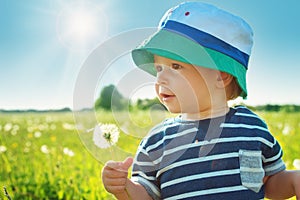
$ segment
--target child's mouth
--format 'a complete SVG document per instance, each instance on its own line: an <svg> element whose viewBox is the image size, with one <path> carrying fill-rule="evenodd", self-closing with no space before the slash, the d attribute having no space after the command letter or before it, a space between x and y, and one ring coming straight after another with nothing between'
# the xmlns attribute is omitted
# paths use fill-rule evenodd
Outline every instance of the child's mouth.
<svg viewBox="0 0 300 200"><path fill-rule="evenodd" d="M175 96L174 94L170 94L160 93L161 99L164 101L168 101L172 100Z"/></svg>

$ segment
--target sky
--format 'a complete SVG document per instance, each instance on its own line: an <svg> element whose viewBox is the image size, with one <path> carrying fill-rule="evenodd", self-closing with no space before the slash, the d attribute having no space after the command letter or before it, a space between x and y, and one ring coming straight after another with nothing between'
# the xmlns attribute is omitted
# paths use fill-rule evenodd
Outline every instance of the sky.
<svg viewBox="0 0 300 200"><path fill-rule="evenodd" d="M42 1L34 0L21 1L15 0L0 0L0 109L57 109L67 107L73 108L79 97L87 97L92 103L97 96L102 87L111 83L115 83L123 94L132 98L152 97L154 93L151 84L154 80L135 71L134 65L130 58L131 41L138 42L147 33L136 33L140 30L147 29L154 30L166 10L184 1L178 0L167 1L155 0L92 0L88 1L78 0L46 0ZM241 1L231 0L222 1L218 0L203 0L202 2L210 3L241 17L250 24L254 33L254 44L250 58L248 74L248 99L244 102L250 105L273 104L300 104L300 95L299 91L300 79L300 66L298 60L300 53L300 11L300 1L296 0L245 0ZM112 58L94 53L111 52ZM131 37L127 38L126 34L131 32L139 35L135 38ZM113 43L116 49L107 49L105 45ZM138 82L138 87L131 87L128 81L133 84ZM84 73L86 80L84 84L80 82ZM122 45L115 44L119 39L123 40ZM95 68L87 67L88 63L94 65ZM85 93L84 87L91 88L86 90L89 94ZM84 70L90 70L86 75ZM96 68L101 70L94 73ZM140 78L137 82L131 81ZM108 66L100 66L106 63ZM102 58L108 62L101 61ZM81 90L77 90L80 85Z"/></svg>

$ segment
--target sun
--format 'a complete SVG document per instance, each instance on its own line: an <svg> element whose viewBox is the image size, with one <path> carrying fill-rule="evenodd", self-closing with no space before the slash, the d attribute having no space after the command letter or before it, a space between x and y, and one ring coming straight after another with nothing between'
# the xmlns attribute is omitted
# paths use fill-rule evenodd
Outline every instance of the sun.
<svg viewBox="0 0 300 200"><path fill-rule="evenodd" d="M106 16L103 10L100 6L90 4L81 2L83 3L77 4L72 4L64 5L62 9L57 18L57 35L61 43L68 48L74 51L90 50L94 48L102 41L107 37L107 26L108 24Z"/></svg>
<svg viewBox="0 0 300 200"><path fill-rule="evenodd" d="M96 25L97 27L96 17L84 10L80 10L76 11L73 11L66 16L65 21L66 24L65 29L69 32L69 36L74 38L74 40L83 41L94 36L97 32L97 30Z"/></svg>

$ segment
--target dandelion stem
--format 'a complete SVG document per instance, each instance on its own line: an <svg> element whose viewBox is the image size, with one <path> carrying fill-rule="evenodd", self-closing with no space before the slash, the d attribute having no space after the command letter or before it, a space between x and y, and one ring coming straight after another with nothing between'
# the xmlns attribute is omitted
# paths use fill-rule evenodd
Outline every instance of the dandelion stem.
<svg viewBox="0 0 300 200"><path fill-rule="evenodd" d="M111 142L108 143L110 143L110 147L109 147L111 154L112 160L116 159L114 153L113 144L112 146Z"/></svg>

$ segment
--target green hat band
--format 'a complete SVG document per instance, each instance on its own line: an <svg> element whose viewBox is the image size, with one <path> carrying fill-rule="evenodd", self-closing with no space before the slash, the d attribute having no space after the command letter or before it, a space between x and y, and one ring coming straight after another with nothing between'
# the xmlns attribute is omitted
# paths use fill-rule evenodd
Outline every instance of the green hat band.
<svg viewBox="0 0 300 200"><path fill-rule="evenodd" d="M210 49L202 46L198 43L183 35L164 29L160 29L157 33L154 34L151 38L146 41L140 46L132 51L132 56L135 63L138 67L151 74L156 76L156 70L154 67L154 59L153 54L179 61L194 65L217 70L228 73L235 77L238 83L242 90L241 96L245 99L247 95L246 82L246 68L240 63L234 59L226 55L215 50Z"/></svg>

